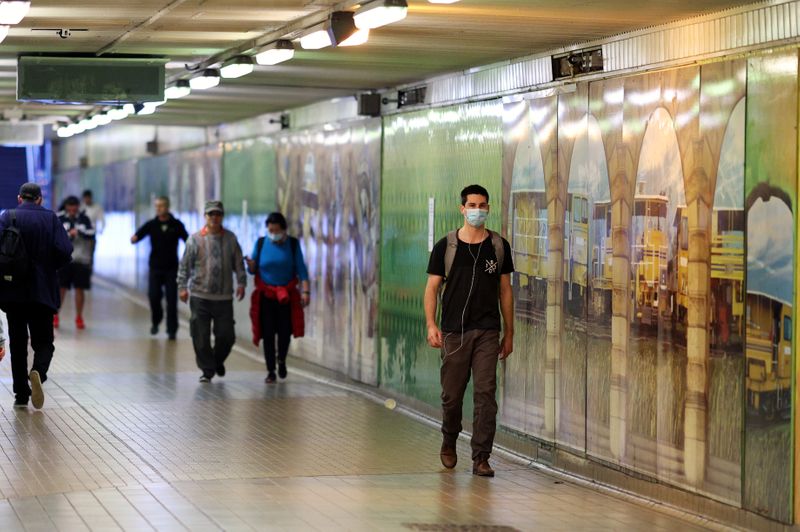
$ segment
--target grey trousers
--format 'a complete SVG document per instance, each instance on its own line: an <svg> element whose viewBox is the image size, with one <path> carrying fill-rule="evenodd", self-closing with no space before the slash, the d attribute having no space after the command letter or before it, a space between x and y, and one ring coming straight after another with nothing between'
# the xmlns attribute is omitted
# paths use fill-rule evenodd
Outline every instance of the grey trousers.
<svg viewBox="0 0 800 532"><path fill-rule="evenodd" d="M217 368L225 362L235 342L235 336L233 308L233 300L226 300L220 301L191 297L190 302L191 315L190 322L190 331L196 356L196 363L206 376L212 376ZM211 342L212 326L215 340L213 348Z"/></svg>

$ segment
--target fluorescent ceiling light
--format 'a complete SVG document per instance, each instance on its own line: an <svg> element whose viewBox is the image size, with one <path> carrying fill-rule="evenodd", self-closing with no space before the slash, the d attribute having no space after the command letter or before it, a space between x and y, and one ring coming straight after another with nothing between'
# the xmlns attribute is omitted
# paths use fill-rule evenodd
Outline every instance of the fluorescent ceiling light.
<svg viewBox="0 0 800 532"><path fill-rule="evenodd" d="M19 24L29 11L30 5L30 1L10 1L4 0L0 2L0 24L5 25L14 25Z"/></svg>
<svg viewBox="0 0 800 532"><path fill-rule="evenodd" d="M85 130L83 131L95 129L99 125L91 119L89 118L85 118L78 124Z"/></svg>
<svg viewBox="0 0 800 532"><path fill-rule="evenodd" d="M99 126L103 126L109 124L113 119L106 113L100 113L95 115L91 119Z"/></svg>
<svg viewBox="0 0 800 532"><path fill-rule="evenodd" d="M165 98L170 99L178 99L187 96L191 93L191 89L189 81L185 80L179 80L175 82L175 84L170 86L165 89Z"/></svg>
<svg viewBox="0 0 800 532"><path fill-rule="evenodd" d="M108 111L108 116L113 120L121 120L127 118L131 114L129 109L125 105L120 107L114 108Z"/></svg>
<svg viewBox="0 0 800 532"><path fill-rule="evenodd" d="M350 46L364 43L368 39L368 35L361 34L354 36L358 32L354 22L354 14L351 12L338 11L333 13L327 22L314 26L300 39L301 45L304 49L320 49L329 46L334 46L343 44L352 37L355 38L348 45Z"/></svg>
<svg viewBox="0 0 800 532"><path fill-rule="evenodd" d="M239 55L230 59L225 62L220 70L221 77L227 79L235 79L244 76L253 72L254 68L253 58L243 55Z"/></svg>
<svg viewBox="0 0 800 532"><path fill-rule="evenodd" d="M69 126L62 126L57 129L57 136L61 138L67 138L73 136L73 132Z"/></svg>
<svg viewBox="0 0 800 532"><path fill-rule="evenodd" d="M265 48L255 56L256 61L259 65L272 66L289 60L293 58L295 53L294 46L291 41L285 40L279 40Z"/></svg>
<svg viewBox="0 0 800 532"><path fill-rule="evenodd" d="M362 29L357 31L343 41L339 43L338 47L339 46L345 47L350 46L356 46L364 44L368 41L370 29Z"/></svg>
<svg viewBox="0 0 800 532"><path fill-rule="evenodd" d="M79 134L85 132L86 130L85 126L81 120L80 122L74 123L69 127L72 127L75 134Z"/></svg>
<svg viewBox="0 0 800 532"><path fill-rule="evenodd" d="M308 34L304 35L300 38L300 43L302 48L310 50L322 49L323 48L328 47L334 44L331 36L325 24L312 28Z"/></svg>
<svg viewBox="0 0 800 532"><path fill-rule="evenodd" d="M8 35L10 27L7 25L0 25L0 43L3 42Z"/></svg>
<svg viewBox="0 0 800 532"><path fill-rule="evenodd" d="M364 6L357 10L354 16L354 22L356 27L360 29L372 29L384 26L404 19L407 15L408 6L406 0L377 0Z"/></svg>
<svg viewBox="0 0 800 532"><path fill-rule="evenodd" d="M150 115L154 114L160 102L146 102L141 105L136 114L140 116L145 115Z"/></svg>
<svg viewBox="0 0 800 532"><path fill-rule="evenodd" d="M205 69L198 75L190 80L190 86L192 90L203 90L212 88L218 86L220 81L220 71L217 69Z"/></svg>

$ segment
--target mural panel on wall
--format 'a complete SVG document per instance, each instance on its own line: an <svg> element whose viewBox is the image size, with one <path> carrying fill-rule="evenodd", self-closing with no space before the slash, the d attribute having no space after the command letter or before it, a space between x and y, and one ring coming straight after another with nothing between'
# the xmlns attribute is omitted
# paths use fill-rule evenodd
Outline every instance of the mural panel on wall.
<svg viewBox="0 0 800 532"><path fill-rule="evenodd" d="M92 189L96 201L103 205L105 212L105 226L97 236L97 246L95 254L95 271L107 277L115 278L128 287L135 288L137 284L136 260L136 250L133 246L119 245L128 241L135 230L135 208L137 169L135 160L105 165L95 182L86 182L86 188Z"/></svg>
<svg viewBox="0 0 800 532"><path fill-rule="evenodd" d="M791 419L793 355L793 290L795 254L794 214L797 198L797 89L798 59L796 51L748 59L747 83L747 118L745 200L747 247L746 263L747 273L745 304L746 380L745 476L744 505L749 509L786 522L791 519L792 484L791 457L793 453Z"/></svg>
<svg viewBox="0 0 800 532"><path fill-rule="evenodd" d="M383 177L382 181L381 298L381 385L436 407L440 407L440 352L427 346L423 300L428 260L429 204L432 197L435 207L433 230L435 241L443 237L447 232L463 225L463 217L459 211L461 188L475 182L484 185L490 195L491 211L487 226L500 231L503 221L500 181L502 149L502 104L497 101L413 112L387 118L384 125ZM471 419L471 391L464 401L464 419Z"/></svg>
<svg viewBox="0 0 800 532"><path fill-rule="evenodd" d="M744 369L744 150L745 62L738 61L585 84L558 96L558 114L533 110L548 98L507 101L505 107L504 185L508 217L506 225L518 269L514 279L517 332L529 369L520 360L507 363L503 395L502 423L508 427L580 451L585 446L588 454L736 505L741 499L742 418ZM548 265L537 276L528 250L547 236ZM557 150L558 181L548 180L547 157ZM557 129L558 147L543 147L541 130ZM552 400L552 424L547 418Z"/></svg>
<svg viewBox="0 0 800 532"><path fill-rule="evenodd" d="M546 97L507 102L504 106L504 123L505 131L503 189L509 191L506 200L508 221L506 232L512 250L516 272L512 276L515 305L515 352L503 366L503 379L500 422L507 427L548 440L555 439L555 402L554 361L548 358L546 345L547 281L549 277L549 237L547 177L556 175L557 119L557 97Z"/></svg>
<svg viewBox="0 0 800 532"><path fill-rule="evenodd" d="M290 223L290 232L301 238L311 279L312 302L307 315L306 337L303 341L305 356L330 368L336 369L360 381L377 384L377 348L378 252L377 245L380 234L379 202L380 188L381 125L379 119L333 131L309 130L282 136L277 140L278 190L278 205Z"/></svg>
<svg viewBox="0 0 800 532"><path fill-rule="evenodd" d="M277 197L277 173L275 140L269 137L259 137L246 140L228 143L224 145L223 166L222 199L226 208L225 226L236 233L245 254L249 255L257 238L267 233L264 222L268 214L278 208Z"/></svg>

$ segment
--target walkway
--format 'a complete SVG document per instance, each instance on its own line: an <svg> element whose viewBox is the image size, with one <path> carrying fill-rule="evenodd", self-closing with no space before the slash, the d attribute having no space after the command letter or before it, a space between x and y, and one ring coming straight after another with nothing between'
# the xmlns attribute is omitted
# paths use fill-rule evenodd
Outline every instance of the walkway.
<svg viewBox="0 0 800 532"><path fill-rule="evenodd" d="M110 289L98 287L91 294L86 331L75 332L68 302L57 337L57 350L44 410L13 411L9 360L0 363L0 530L277 530L449 530L465 524L476 530L692 530L692 525L661 513L571 484L513 462L493 460L499 475L494 479L473 478L469 470L467 445L459 449L462 460L456 472L444 472L438 461L439 435L436 429L362 397L290 373L289 381L267 387L262 365L234 351L226 377L201 386L185 326L174 343L149 336L147 312Z"/></svg>

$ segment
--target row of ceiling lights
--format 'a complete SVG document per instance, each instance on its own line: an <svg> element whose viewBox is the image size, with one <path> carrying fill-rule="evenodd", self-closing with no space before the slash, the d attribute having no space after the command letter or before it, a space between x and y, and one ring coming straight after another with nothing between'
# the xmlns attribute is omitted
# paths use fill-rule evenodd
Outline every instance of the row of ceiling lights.
<svg viewBox="0 0 800 532"><path fill-rule="evenodd" d="M291 40L280 39L257 51L254 58L247 55L237 55L223 62L220 68L207 68L200 71L189 79L180 79L165 88L165 101L135 105L129 104L86 117L78 122L62 126L57 129L57 135L63 138L70 137L134 114L143 115L154 113L157 107L169 100L188 96L192 90L204 90L218 86L221 79L236 79L254 71L256 65L273 66L294 58L295 46ZM366 43L369 37L369 31L405 19L408 8L407 0L375 0L362 6L354 12L335 12L324 22L307 29L299 39L301 47L310 51L331 46L354 46ZM434 4L452 4L460 0L427 0Z"/></svg>
<svg viewBox="0 0 800 532"><path fill-rule="evenodd" d="M27 14L30 8L30 1L14 1L2 0L0 3L0 43L8 36L10 26L20 23Z"/></svg>

